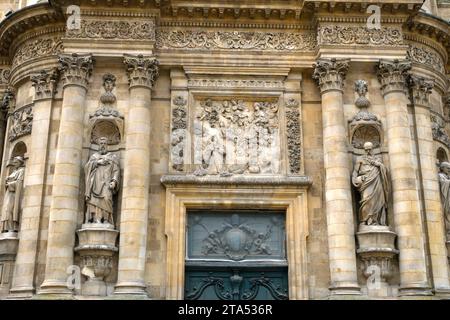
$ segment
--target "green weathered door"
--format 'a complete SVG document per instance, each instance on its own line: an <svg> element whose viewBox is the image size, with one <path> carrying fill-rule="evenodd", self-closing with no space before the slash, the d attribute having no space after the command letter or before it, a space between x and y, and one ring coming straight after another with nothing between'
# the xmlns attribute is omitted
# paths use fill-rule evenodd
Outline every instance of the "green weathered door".
<svg viewBox="0 0 450 320"><path fill-rule="evenodd" d="M279 300L288 299L288 288L287 263L285 245L285 217L284 212L265 211L196 211L188 213L187 243L186 252L185 299L258 300Z"/></svg>

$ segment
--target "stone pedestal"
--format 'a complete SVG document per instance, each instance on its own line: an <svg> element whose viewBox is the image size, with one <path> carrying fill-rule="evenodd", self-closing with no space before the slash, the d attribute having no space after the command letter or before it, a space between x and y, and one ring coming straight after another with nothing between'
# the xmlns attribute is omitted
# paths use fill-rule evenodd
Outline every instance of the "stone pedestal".
<svg viewBox="0 0 450 320"><path fill-rule="evenodd" d="M368 296L381 297L385 297L390 295L389 285L388 285L387 281L391 276L391 263L394 256L399 252L395 247L395 242L396 234L390 230L388 226L360 226L359 232L356 234L358 242L358 246L357 253L363 263L364 275L367 279Z"/></svg>
<svg viewBox="0 0 450 320"><path fill-rule="evenodd" d="M11 284L14 265L14 261L16 256L19 242L18 235L16 232L8 232L4 233L0 233L0 297L3 297L9 294Z"/></svg>
<svg viewBox="0 0 450 320"><path fill-rule="evenodd" d="M104 279L110 272L112 268L112 260L114 253L118 251L116 244L116 240L119 233L111 224L92 224L83 224L82 228L77 231L79 241L79 245L74 250L79 254L82 260L81 273L89 279L82 285L82 295L95 296L107 296L107 288Z"/></svg>

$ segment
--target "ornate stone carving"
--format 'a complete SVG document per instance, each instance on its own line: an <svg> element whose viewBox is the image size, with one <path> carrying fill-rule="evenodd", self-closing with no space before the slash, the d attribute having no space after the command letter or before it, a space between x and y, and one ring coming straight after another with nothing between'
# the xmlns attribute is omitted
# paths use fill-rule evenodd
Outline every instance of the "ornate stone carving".
<svg viewBox="0 0 450 320"><path fill-rule="evenodd" d="M130 88L136 86L144 86L152 88L159 74L159 61L154 57L145 57L142 55L134 56L128 55L124 55L124 63L127 68L127 76L128 74Z"/></svg>
<svg viewBox="0 0 450 320"><path fill-rule="evenodd" d="M424 48L415 46L410 44L407 54L407 59L411 61L419 64L428 66L433 69L442 73L445 73L444 63L441 57L437 54Z"/></svg>
<svg viewBox="0 0 450 320"><path fill-rule="evenodd" d="M408 75L408 72L411 68L411 62L406 60L400 61L396 59L392 61L388 60L380 60L380 61L377 67L377 75L379 80L381 84L381 90L383 95L395 91L405 91L406 80Z"/></svg>
<svg viewBox="0 0 450 320"><path fill-rule="evenodd" d="M0 85L8 84L9 83L10 75L10 69L8 68L0 68Z"/></svg>
<svg viewBox="0 0 450 320"><path fill-rule="evenodd" d="M107 21L101 20L81 20L80 29L68 29L66 32L66 38L81 38L96 39L135 40L155 40L155 26L153 20L137 21L127 21L119 20L115 21L111 20Z"/></svg>
<svg viewBox="0 0 450 320"><path fill-rule="evenodd" d="M397 46L403 44L403 38L401 28L391 27L384 27L380 30L376 29L369 29L365 26L349 26L330 25L319 27L318 34L318 45L353 45L376 46L382 45L385 46Z"/></svg>
<svg viewBox="0 0 450 320"><path fill-rule="evenodd" d="M86 88L88 87L88 81L93 69L93 60L92 55L79 55L75 53L70 54L62 54L59 56L60 70L62 73L62 78L64 85L73 85L73 84L82 86Z"/></svg>
<svg viewBox="0 0 450 320"><path fill-rule="evenodd" d="M278 119L278 105L271 102L255 102L251 104L242 100L234 100L218 101L206 100L201 103L194 124L195 144L194 142L195 164L201 165L193 174L201 176L208 174L226 176L234 174L253 173L278 173L279 145L278 132L279 128Z"/></svg>
<svg viewBox="0 0 450 320"><path fill-rule="evenodd" d="M440 185L440 191L443 211L445 222L446 229L447 233L447 240L450 240L450 163L445 161L440 163L439 167L440 171L438 174Z"/></svg>
<svg viewBox="0 0 450 320"><path fill-rule="evenodd" d="M48 38L43 38L34 40L26 43L20 47L16 52L12 61L12 66L13 68L27 61L41 57L46 56L55 55L59 54L63 52L63 43L60 37L50 37Z"/></svg>
<svg viewBox="0 0 450 320"><path fill-rule="evenodd" d="M373 147L372 142L365 142L364 147L366 154L357 158L353 171L352 178L352 183L358 190L361 196L359 211L359 223L365 225L378 225L387 226L387 212L390 187L387 170L383 164L381 157L373 155L372 151Z"/></svg>
<svg viewBox="0 0 450 320"><path fill-rule="evenodd" d="M11 114L11 121L9 135L9 141L13 141L21 137L31 133L32 129L33 111L32 106L27 106L29 107L22 108L16 111Z"/></svg>
<svg viewBox="0 0 450 320"><path fill-rule="evenodd" d="M103 137L98 140L99 151L93 154L85 166L85 175L86 183L85 194L86 204L85 223L101 223L114 225L113 216L113 195L119 190L120 176L120 165L119 160L116 155L107 151L107 143L108 139Z"/></svg>
<svg viewBox="0 0 450 320"><path fill-rule="evenodd" d="M15 92L13 88L12 87L8 87L5 91L3 95L1 103L1 107L0 107L2 112L6 112L7 113L14 109L14 105Z"/></svg>
<svg viewBox="0 0 450 320"><path fill-rule="evenodd" d="M189 87L212 87L237 88L235 87L244 88L275 88L277 89L284 88L284 84L283 81L271 80L240 80L218 79L191 79L187 81Z"/></svg>
<svg viewBox="0 0 450 320"><path fill-rule="evenodd" d="M301 170L301 130L300 117L299 102L294 99L289 99L286 104L286 123L287 143L289 162L290 173L295 174L299 174Z"/></svg>
<svg viewBox="0 0 450 320"><path fill-rule="evenodd" d="M57 69L53 69L49 70L43 70L39 73L31 75L31 79L32 84L35 89L35 100L47 99L52 98L56 91L56 87L59 75Z"/></svg>
<svg viewBox="0 0 450 320"><path fill-rule="evenodd" d="M315 49L316 45L316 38L313 32L296 33L278 32L259 32L237 31L210 31L167 29L160 29L156 35L156 48L161 49L210 50L261 50L284 51L310 51Z"/></svg>
<svg viewBox="0 0 450 320"><path fill-rule="evenodd" d="M173 101L172 116L171 150L172 160L172 167L177 171L183 171L184 159L184 150L186 141L187 125L187 100L181 96L177 96Z"/></svg>
<svg viewBox="0 0 450 320"><path fill-rule="evenodd" d="M411 97L412 102L416 105L428 106L429 102L429 97L431 93L434 86L434 81L430 79L425 79L425 78L413 75L409 75L408 82L410 90Z"/></svg>
<svg viewBox="0 0 450 320"><path fill-rule="evenodd" d="M343 90L344 81L349 67L348 60L337 60L334 58L330 59L319 59L315 65L314 63L314 68L313 79L316 81L322 92L329 90Z"/></svg>
<svg viewBox="0 0 450 320"><path fill-rule="evenodd" d="M6 190L4 196L0 222L1 222L1 232L18 232L21 210L21 199L23 186L23 182L25 169L24 164L24 160L21 156L17 156L12 161L10 165L13 167L12 171L7 177L5 183Z"/></svg>
<svg viewBox="0 0 450 320"><path fill-rule="evenodd" d="M358 95L358 97L355 103L356 106L361 109L366 109L370 106L370 102L366 96L366 95L368 91L368 86L366 81L364 80L356 80L355 83L355 91Z"/></svg>
<svg viewBox="0 0 450 320"><path fill-rule="evenodd" d="M433 139L438 141L450 148L450 139L445 128L445 124L443 120L438 116L434 114L431 114L431 122Z"/></svg>

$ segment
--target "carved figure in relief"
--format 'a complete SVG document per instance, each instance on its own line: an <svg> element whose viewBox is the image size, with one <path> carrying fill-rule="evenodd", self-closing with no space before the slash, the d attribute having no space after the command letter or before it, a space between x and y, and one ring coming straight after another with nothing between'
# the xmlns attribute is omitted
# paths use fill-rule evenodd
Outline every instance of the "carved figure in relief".
<svg viewBox="0 0 450 320"><path fill-rule="evenodd" d="M438 175L440 184L440 190L443 210L445 222L447 233L450 233L450 163L445 161L440 163L439 168L440 166L440 171Z"/></svg>
<svg viewBox="0 0 450 320"><path fill-rule="evenodd" d="M364 145L365 155L358 157L353 171L352 178L353 185L357 188L361 196L359 214L359 218L360 224L369 225L378 225L387 226L387 213L388 199L390 190L387 170L383 164L380 157L373 155L373 144L367 141Z"/></svg>
<svg viewBox="0 0 450 320"><path fill-rule="evenodd" d="M24 159L20 156L16 156L12 161L11 165L14 169L12 171L6 179L5 186L6 190L5 192L2 211L1 216L1 232L7 232L9 231L14 232L18 232L19 228L21 197L23 186L24 173L25 169L24 164Z"/></svg>
<svg viewBox="0 0 450 320"><path fill-rule="evenodd" d="M107 151L107 146L108 138L102 136L98 142L100 151L93 154L85 166L86 188L85 194L86 204L85 223L105 223L114 224L113 219L113 195L119 190L120 174L120 167L119 160L116 155Z"/></svg>

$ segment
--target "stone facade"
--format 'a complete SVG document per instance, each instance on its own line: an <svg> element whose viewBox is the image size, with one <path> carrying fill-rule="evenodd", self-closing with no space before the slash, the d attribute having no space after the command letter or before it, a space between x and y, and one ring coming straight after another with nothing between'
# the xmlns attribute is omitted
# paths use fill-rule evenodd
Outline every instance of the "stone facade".
<svg viewBox="0 0 450 320"><path fill-rule="evenodd" d="M450 137L448 58L450 50L450 5L445 1L380 1L380 29L368 27L367 4L360 1L250 1L244 5L231 5L226 1L196 1L195 5L176 0L110 2L81 0L74 10L65 1L53 0L19 8L15 2L0 5L0 11L16 10L0 22L0 138L2 154L0 177L0 299L105 298L181 299L201 296L192 277L197 271L244 266L281 277L261 277L240 294L227 292L217 279L201 286L217 285L218 296L227 299L256 297L260 285L275 299L397 299L412 298L441 299L450 297ZM199 220L204 212L230 218L214 229ZM191 220L208 235L204 240L190 235ZM246 278L237 271L228 279L235 287ZM202 259L190 259L190 249L199 244ZM283 219L265 219L266 212ZM192 212L202 212L195 220Z"/></svg>

